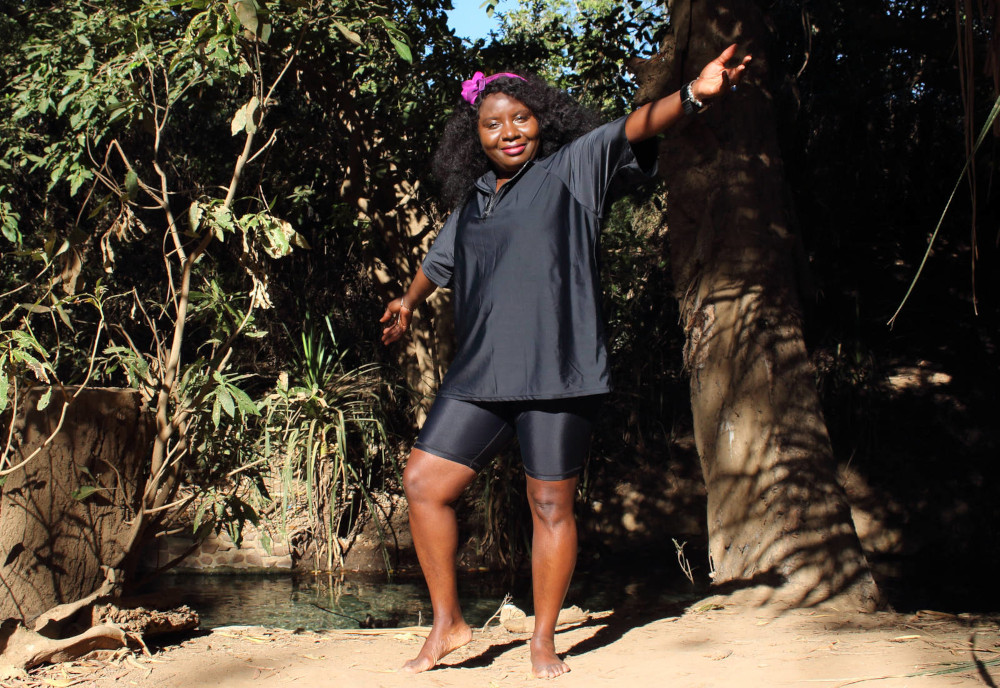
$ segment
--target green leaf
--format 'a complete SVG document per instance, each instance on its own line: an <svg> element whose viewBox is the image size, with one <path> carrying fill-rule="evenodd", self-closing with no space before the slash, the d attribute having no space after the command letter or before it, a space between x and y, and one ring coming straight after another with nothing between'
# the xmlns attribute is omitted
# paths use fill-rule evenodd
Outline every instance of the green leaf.
<svg viewBox="0 0 1000 688"><path fill-rule="evenodd" d="M240 23L244 28L256 36L258 30L259 22L255 4L252 0L234 0L233 6Z"/></svg>
<svg viewBox="0 0 1000 688"><path fill-rule="evenodd" d="M107 122L109 125L115 121L128 112L128 108L124 106L119 106L114 108L110 111L109 116Z"/></svg>
<svg viewBox="0 0 1000 688"><path fill-rule="evenodd" d="M220 402L218 396L216 396L213 405L212 416L212 420L215 427L218 428L221 420L221 407Z"/></svg>
<svg viewBox="0 0 1000 688"><path fill-rule="evenodd" d="M25 332L19 330L9 331L9 334L16 342L19 348L26 349L31 349L43 356L45 355L45 350L35 338Z"/></svg>
<svg viewBox="0 0 1000 688"><path fill-rule="evenodd" d="M77 97L77 93L73 92L63 97L60 101L57 106L57 114L62 115L65 111L70 102Z"/></svg>
<svg viewBox="0 0 1000 688"><path fill-rule="evenodd" d="M52 392L53 387L49 387L43 394L39 399L37 405L37 410L41 411L48 407L51 400Z"/></svg>
<svg viewBox="0 0 1000 688"><path fill-rule="evenodd" d="M45 243L45 252L50 261L67 251L71 247L69 241L64 239L56 243L56 237L52 236Z"/></svg>
<svg viewBox="0 0 1000 688"><path fill-rule="evenodd" d="M191 205L188 210L188 219L191 231L193 232L197 232L201 222L204 212L203 208L199 202L195 201Z"/></svg>
<svg viewBox="0 0 1000 688"><path fill-rule="evenodd" d="M242 413L253 415L260 415L260 410L257 404L242 390L232 385L229 389L235 399L238 406Z"/></svg>
<svg viewBox="0 0 1000 688"><path fill-rule="evenodd" d="M71 196L75 196L81 186L89 179L90 175L89 171L79 166L74 172L70 179L70 192Z"/></svg>
<svg viewBox="0 0 1000 688"><path fill-rule="evenodd" d="M20 232L18 232L16 223L12 222L6 222L0 229L2 232L4 237L14 244L20 244L21 240Z"/></svg>
<svg viewBox="0 0 1000 688"><path fill-rule="evenodd" d="M232 232L234 228L232 215L227 207L219 205L213 208L211 212L212 228L219 240L223 240L223 236L226 231Z"/></svg>
<svg viewBox="0 0 1000 688"><path fill-rule="evenodd" d="M61 305L56 305L54 309L61 320L70 330L74 330L73 324L65 310Z"/></svg>
<svg viewBox="0 0 1000 688"><path fill-rule="evenodd" d="M218 390L217 398L222 408L230 418L235 417L235 408L234 401L232 396L226 387L220 387Z"/></svg>
<svg viewBox="0 0 1000 688"><path fill-rule="evenodd" d="M70 496L77 501L83 501L94 494L105 489L98 487L88 485L84 485L73 491Z"/></svg>
<svg viewBox="0 0 1000 688"><path fill-rule="evenodd" d="M131 168L127 174L125 180L125 184L128 201L135 201L139 190L137 174Z"/></svg>
<svg viewBox="0 0 1000 688"><path fill-rule="evenodd" d="M201 500L197 507L193 518L192 531L197 532L202 523L202 518L203 518L208 505L208 500Z"/></svg>
<svg viewBox="0 0 1000 688"><path fill-rule="evenodd" d="M295 231L289 221L264 214L255 216L245 216L240 220L248 226L259 223L260 228L264 235L265 241L263 245L264 250L271 258L280 258L290 254L293 246L307 249L311 248L306 239L302 235Z"/></svg>
<svg viewBox="0 0 1000 688"><path fill-rule="evenodd" d="M9 382L7 374L4 372L0 371L0 412L6 410L8 401L7 398L9 387Z"/></svg>
<svg viewBox="0 0 1000 688"><path fill-rule="evenodd" d="M231 135L234 136L245 130L247 118L246 117L246 106L244 105L239 108L235 114L231 122Z"/></svg>
<svg viewBox="0 0 1000 688"><path fill-rule="evenodd" d="M257 129L256 124L254 119L254 115L259 105L258 99L255 95L243 106L236 112L231 123L231 130L233 137L244 130L249 134L256 133Z"/></svg>
<svg viewBox="0 0 1000 688"><path fill-rule="evenodd" d="M400 57L408 63L412 63L413 61L412 53L410 47L404 42L390 35L390 40Z"/></svg>
<svg viewBox="0 0 1000 688"><path fill-rule="evenodd" d="M48 384L49 380L44 365L31 355L22 350L16 350L11 353L12 360L20 361L26 364L40 382Z"/></svg>
<svg viewBox="0 0 1000 688"><path fill-rule="evenodd" d="M334 21L335 26L347 40L358 46L362 46L363 42L360 35L346 27L344 24Z"/></svg>

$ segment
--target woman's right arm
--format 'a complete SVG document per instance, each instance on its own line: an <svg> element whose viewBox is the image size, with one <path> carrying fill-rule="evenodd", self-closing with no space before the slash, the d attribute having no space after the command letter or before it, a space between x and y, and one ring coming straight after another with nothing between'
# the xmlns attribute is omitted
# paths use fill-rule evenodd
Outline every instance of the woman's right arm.
<svg viewBox="0 0 1000 688"><path fill-rule="evenodd" d="M685 113L680 90L667 96L643 105L628 116L625 125L626 137L633 143L645 140L664 132L684 117ZM745 56L738 65L727 69L726 64L736 55L737 45L733 44L728 47L714 60L705 66L697 79L690 83L691 95L699 101L706 103L723 95L740 81L751 60L751 56Z"/></svg>
<svg viewBox="0 0 1000 688"><path fill-rule="evenodd" d="M383 315L379 321L383 323L390 323L383 329L382 338L383 344L388 345L398 340L408 331L413 312L419 306L438 288L424 273L422 268L418 268L417 272L410 286L402 297L390 301Z"/></svg>

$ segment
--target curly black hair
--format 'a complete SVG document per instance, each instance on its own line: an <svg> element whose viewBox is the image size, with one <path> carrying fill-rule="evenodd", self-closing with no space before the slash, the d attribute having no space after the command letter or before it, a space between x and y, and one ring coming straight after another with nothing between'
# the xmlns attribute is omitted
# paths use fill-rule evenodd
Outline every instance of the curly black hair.
<svg viewBox="0 0 1000 688"><path fill-rule="evenodd" d="M440 195L447 207L454 208L464 202L474 186L474 181L489 169L488 161L480 143L478 131L478 107L488 95L501 92L527 105L538 120L540 127L540 139L539 158L549 155L571 141L597 127L601 123L598 115L578 103L567 93L548 84L536 75L524 74L524 80L511 77L501 77L486 84L474 107L462 99L447 123L432 162L432 172L440 184Z"/></svg>

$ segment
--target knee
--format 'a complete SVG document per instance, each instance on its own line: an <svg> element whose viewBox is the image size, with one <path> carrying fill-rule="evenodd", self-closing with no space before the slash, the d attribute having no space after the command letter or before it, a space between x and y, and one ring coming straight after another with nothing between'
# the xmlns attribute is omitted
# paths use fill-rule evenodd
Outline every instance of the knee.
<svg viewBox="0 0 1000 688"><path fill-rule="evenodd" d="M535 522L539 525L550 528L554 528L575 522L574 507L574 491L568 491L564 489L550 488L543 485L534 489L529 490L529 502Z"/></svg>
<svg viewBox="0 0 1000 688"><path fill-rule="evenodd" d="M463 465L435 457L415 448L411 453L403 472L403 486L408 501L411 505L417 503L450 504L456 501L475 475L473 470Z"/></svg>
<svg viewBox="0 0 1000 688"><path fill-rule="evenodd" d="M429 470L418 461L415 461L412 454L404 469L403 474L403 485L405 494L409 502L419 501L427 499L429 495L430 479Z"/></svg>

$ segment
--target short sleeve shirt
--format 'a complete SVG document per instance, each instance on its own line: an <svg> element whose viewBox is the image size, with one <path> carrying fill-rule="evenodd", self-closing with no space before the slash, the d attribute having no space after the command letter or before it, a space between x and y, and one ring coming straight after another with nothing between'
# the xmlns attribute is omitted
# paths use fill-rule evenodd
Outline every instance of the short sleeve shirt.
<svg viewBox="0 0 1000 688"><path fill-rule="evenodd" d="M529 162L497 192L495 172L480 177L470 198L449 216L422 265L425 275L438 286L452 288L455 313L456 354L438 392L439 396L480 401L551 399L606 393L612 388L602 313L597 249L601 219L613 191L655 173L655 142L634 147L626 140L623 117L587 133L547 157Z"/></svg>

